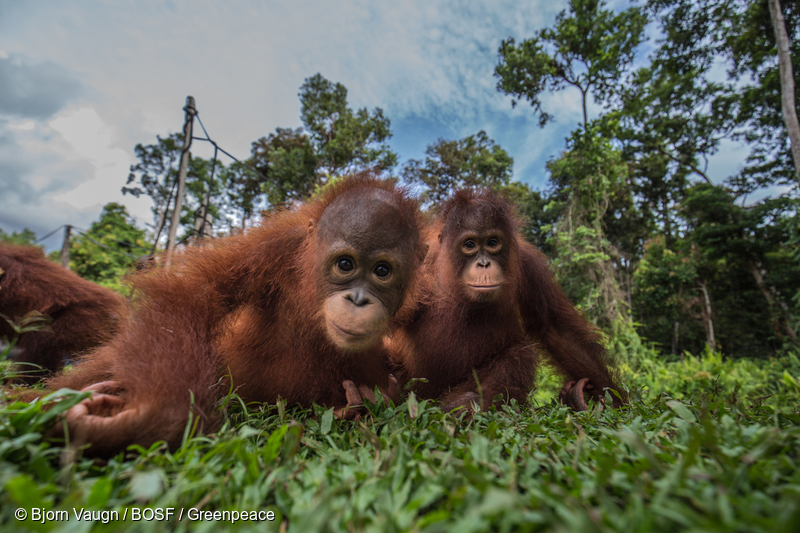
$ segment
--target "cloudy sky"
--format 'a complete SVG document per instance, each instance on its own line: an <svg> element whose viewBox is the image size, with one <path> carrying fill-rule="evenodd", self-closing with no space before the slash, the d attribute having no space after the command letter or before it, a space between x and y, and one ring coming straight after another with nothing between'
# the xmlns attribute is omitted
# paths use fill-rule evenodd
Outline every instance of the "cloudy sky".
<svg viewBox="0 0 800 533"><path fill-rule="evenodd" d="M484 130L514 157L514 178L541 189L547 184L544 163L564 148L564 137L581 121L577 91L568 90L546 97L546 109L558 119L541 130L529 105L511 107L510 98L497 92L493 73L500 41L509 36L524 40L535 30L552 24L556 13L566 7L566 0L403 1L379 2L366 0L310 1L91 1L1 0L0 5L0 228L8 232L31 228L40 237L66 223L85 229L97 218L103 205L111 201L123 202L141 225L152 221L149 199L121 195L136 143L148 144L182 127L185 96L192 95L210 136L236 157L247 158L251 142L281 127L300 127L298 90L304 79L316 73L346 86L351 107L381 107L392 122L392 146L402 161L423 156L425 147L440 137L455 139ZM718 181L734 172L740 160L736 146L726 145L708 170ZM194 142L193 154L207 158L213 153L205 143ZM44 242L49 249L59 246L59 233ZM627 7L627 1L619 0L608 3Z"/></svg>

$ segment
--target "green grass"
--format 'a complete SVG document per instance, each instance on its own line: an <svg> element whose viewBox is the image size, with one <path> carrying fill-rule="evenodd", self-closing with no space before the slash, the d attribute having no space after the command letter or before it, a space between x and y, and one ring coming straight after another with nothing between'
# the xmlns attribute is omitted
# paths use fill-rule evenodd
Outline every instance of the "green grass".
<svg viewBox="0 0 800 533"><path fill-rule="evenodd" d="M169 453L157 445L150 449L133 448L104 464L63 457L63 449L43 442L41 436L57 416L83 396L69 392L47 412L41 406L17 403L0 406L0 530L5 531L228 531L497 531L608 531L635 532L663 531L800 532L800 388L797 356L789 355L777 362L724 361L713 354L668 363L642 349L638 356L623 363L632 399L630 408L574 413L550 400L558 382L547 377L531 406L512 405L476 415L470 422L440 411L435 404L410 398L400 406L370 405L372 415L358 423L334 420L331 409L301 410L259 405L246 409L233 400L224 411L226 423L217 434L189 439L176 453ZM274 511L274 521L251 522L191 521L187 514L192 507L208 511ZM17 521L13 515L18 508L69 512L69 522ZM119 521L77 522L73 508L118 512ZM170 520L134 521L131 514L145 507L176 510ZM641 392L653 383L658 391Z"/></svg>

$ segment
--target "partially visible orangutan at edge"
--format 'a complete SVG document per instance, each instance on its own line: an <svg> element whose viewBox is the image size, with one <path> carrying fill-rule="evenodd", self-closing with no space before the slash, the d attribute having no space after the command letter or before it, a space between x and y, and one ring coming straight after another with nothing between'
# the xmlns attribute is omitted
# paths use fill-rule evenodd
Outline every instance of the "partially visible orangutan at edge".
<svg viewBox="0 0 800 533"><path fill-rule="evenodd" d="M308 407L314 402L337 408L337 415L346 416L376 387L399 402L397 383L391 376L382 339L394 325L396 312L410 295L415 275L427 249L421 240L419 203L394 184L364 172L335 183L318 198L296 208L275 213L244 235L218 239L201 248L188 248L171 256L169 267L150 269L133 277L135 293L131 315L121 326L119 334L106 345L86 355L72 370L48 381L49 387L94 391L92 396L65 414L70 436L80 443L91 443L87 455L111 456L133 443L147 446L164 439L172 450L179 446L191 410L199 419L201 432L214 431L220 422L216 407L231 385L244 401L276 402L279 398Z"/></svg>
<svg viewBox="0 0 800 533"><path fill-rule="evenodd" d="M12 320L18 319L36 310L50 320L43 329L22 333L13 349L15 365L13 371L18 373L17 380L33 383L61 369L66 359L72 358L111 339L125 310L125 299L111 290L84 279L60 265L46 258L41 248L0 242L0 314ZM12 340L15 332L6 319L0 316L0 339Z"/></svg>
<svg viewBox="0 0 800 533"><path fill-rule="evenodd" d="M601 402L606 388L618 389L607 362L599 331L576 310L555 280L544 255L521 237L511 206L508 201L488 190L463 189L456 192L441 207L440 213L426 231L426 239L430 246L411 307L403 311L404 321L386 342L400 383L423 377L414 387L420 398L440 398L443 409L468 408L475 402L483 409L497 397L525 401L533 386L539 351L543 351L568 379L560 394L561 401L577 410L586 410L584 391Z"/></svg>

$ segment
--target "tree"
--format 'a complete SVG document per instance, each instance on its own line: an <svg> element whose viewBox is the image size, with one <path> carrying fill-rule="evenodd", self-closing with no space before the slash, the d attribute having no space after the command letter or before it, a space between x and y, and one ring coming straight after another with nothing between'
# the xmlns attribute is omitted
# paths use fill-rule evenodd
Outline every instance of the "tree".
<svg viewBox="0 0 800 533"><path fill-rule="evenodd" d="M721 187L700 182L689 189L678 213L685 222L684 230L669 247L660 235L650 241L634 277L635 318L641 323L641 331L648 339L673 348L673 353L702 350L705 344L728 355L762 357L775 352L785 342L796 342L794 318L784 296L795 293L800 285L794 247L787 245L792 219L796 216L797 202L785 198L771 199L746 207L738 206L730 192Z"/></svg>
<svg viewBox="0 0 800 533"><path fill-rule="evenodd" d="M633 7L616 14L603 8L606 4L601 0L570 0L568 9L557 14L554 29L547 28L537 31L534 37L525 40L517 46L512 36L503 41L499 49L500 60L494 73L499 79L496 89L513 96L512 106L519 100L528 100L538 115L541 127L554 118L542 108L541 94L546 91L557 91L569 85L579 89L581 96L584 128L588 125L587 99L590 93L598 103L606 101L614 94L628 67L633 62L635 49L643 41L643 33L647 20L640 7Z"/></svg>
<svg viewBox="0 0 800 533"><path fill-rule="evenodd" d="M776 47L777 22L771 21L769 0L648 0L645 6L613 14L600 2L570 2L551 28L542 30L518 45L510 38L502 44L496 72L499 90L530 103L544 125L549 119L542 93L574 85L582 95L583 125L567 140L567 150L548 163L550 179L545 208L536 213L556 220L536 238L547 237L560 281L570 296L597 322L608 328L626 316L625 296L644 333L677 352L680 348L701 349L704 344L731 354L764 356L786 341L795 342L797 318L787 296L798 294L796 202L788 195L747 203L748 194L772 185L796 184L781 95L792 93L781 80L781 62L797 72L800 49L800 4L795 0L782 1L788 46ZM747 167L720 186L713 183L708 161L726 138L743 139L752 147ZM660 38L647 64L626 77L647 16L658 23ZM608 110L596 120L589 121L587 103L589 95ZM719 67L728 61L728 79L721 78Z"/></svg>
<svg viewBox="0 0 800 533"><path fill-rule="evenodd" d="M35 245L37 241L36 234L32 230L25 228L19 232L7 233L0 228L0 241L8 242L12 244L27 245Z"/></svg>
<svg viewBox="0 0 800 533"><path fill-rule="evenodd" d="M103 207L99 220L93 223L87 232L76 237L70 244L70 269L84 278L122 293L126 294L123 278L136 264L140 257L147 254L149 245L144 231L137 228L123 205L110 203Z"/></svg>
<svg viewBox="0 0 800 533"><path fill-rule="evenodd" d="M154 215L153 240L154 249L158 246L163 230L174 209L178 168L182 150L183 134L173 133L165 137L157 136L157 143L148 145L137 144L134 150L139 162L131 166L126 185L122 189L123 194L131 194L138 198L143 194L150 196L153 202L152 210ZM210 234L209 226L219 217L224 198L225 187L232 182L222 179L228 176L222 164L218 161L192 157L188 164L185 188L185 197L182 203L180 220L183 227L183 238L198 234L202 227L205 234ZM207 214L206 223L202 222L204 213Z"/></svg>
<svg viewBox="0 0 800 533"><path fill-rule="evenodd" d="M187 176L185 188L186 192L184 201L181 207L181 223L184 227L184 240L189 236L203 238L213 234L213 224L220 216L220 207L223 203L224 182L221 176L222 164L214 159L191 158L187 170Z"/></svg>
<svg viewBox="0 0 800 533"><path fill-rule="evenodd" d="M317 74L306 79L300 89L302 129L281 128L253 143L249 163L266 178L240 175L236 182L237 194L246 202L255 197L256 190L265 194L270 206L279 206L306 199L316 190L333 178L365 168L390 169L397 164L397 156L385 142L391 137L390 122L379 107L371 113L365 108L353 111L347 104L347 89L340 83L334 83Z"/></svg>
<svg viewBox="0 0 800 533"><path fill-rule="evenodd" d="M243 195L253 197L255 190L265 194L270 205L278 206L307 198L312 193L317 182L317 159L309 137L302 129L279 128L275 132L252 143L250 163L267 179L263 180L250 174L242 174Z"/></svg>
<svg viewBox="0 0 800 533"><path fill-rule="evenodd" d="M557 219L560 213L552 204L551 198L543 194L539 191L533 190L527 184L515 181L504 185L496 186L495 190L507 196L517 210L517 214L521 224L521 231L524 238L548 256L552 256L554 252L552 245L553 230Z"/></svg>
<svg viewBox="0 0 800 533"><path fill-rule="evenodd" d="M126 184L122 189L123 195L130 194L137 198L143 194L150 196L153 202L152 210L154 215L154 244L158 246L158 241L170 214L170 206L173 202L179 161L181 155L183 140L183 135L174 133L163 138L157 135L157 143L149 145L137 144L134 149L135 155L139 159L138 163L130 167L130 172Z"/></svg>
<svg viewBox="0 0 800 533"><path fill-rule="evenodd" d="M797 104L795 92L790 86L797 83L796 77L800 63L800 2L793 0L784 1L782 7L771 4L775 0L753 1L740 0L729 4L727 12L720 10L717 19L719 30L719 52L733 62L728 74L740 84L736 100L738 112L735 118L739 128L737 136L753 146L741 179L752 181L759 187L775 184L797 183L797 156L791 153L799 143L792 136L796 120L791 117L793 109L796 118ZM782 15L784 32L780 31L781 21L773 19L770 7L775 8L775 16ZM792 141L787 144L787 135Z"/></svg>
<svg viewBox="0 0 800 533"><path fill-rule="evenodd" d="M560 283L570 298L598 324L610 328L618 321L627 319L625 300L614 259L619 260L619 252L606 238L603 220L611 204L612 191L625 181L627 168L621 157L620 151L613 148L610 141L596 128L591 126L585 130L576 130L568 140L567 149L560 157L549 161L546 166L551 174L551 182L556 185L564 200L552 239L556 255L554 264Z"/></svg>
<svg viewBox="0 0 800 533"><path fill-rule="evenodd" d="M789 85L797 83L792 72L797 72L800 49L800 4L795 0L784 1L782 10L775 0L649 0L648 5L663 24L667 54L660 54L672 61L686 65L702 63L706 67L728 61L728 91L718 100L728 108L712 114L719 118L728 118L733 137L747 142L751 148L748 164L739 175L727 181L737 194L747 194L757 189L777 184L797 183L797 170L792 153L794 142L786 143L793 130L792 110L797 113L793 90ZM785 20L780 22L777 15L782 15ZM777 17L774 23L770 11ZM682 70L688 72L688 66Z"/></svg>
<svg viewBox="0 0 800 533"><path fill-rule="evenodd" d="M219 173L222 191L221 203L218 207L219 211L219 217L226 220L228 224L229 232L238 231L238 228L244 229L253 215L259 210L267 208L261 188L265 178L251 166L252 162L234 162L227 166L221 166Z"/></svg>
<svg viewBox="0 0 800 533"><path fill-rule="evenodd" d="M639 330L646 338L663 346L670 346L672 355L679 355L685 351L696 352L701 351L704 340L708 342L707 330L709 322L712 318L705 305L697 305L700 301L696 297L698 285L697 254L682 241L676 251L667 246L663 236L657 236L647 243L644 254L635 272L633 281L634 317L640 325ZM698 327L698 319L702 322Z"/></svg>
<svg viewBox="0 0 800 533"><path fill-rule="evenodd" d="M770 272L774 264L779 269L784 268L779 258L785 255L787 250L784 244L788 239L786 228L774 223L792 209L793 202L787 199L768 200L747 208L736 205L729 192L718 186L699 184L690 190L681 208L681 214L687 220L690 230L687 236L700 252L704 262L711 271L734 270L751 275L750 289L763 297L760 307L765 308L768 319L777 333L794 341L798 338L792 327L789 307L782 297L780 287ZM781 287L792 292L797 290L796 283Z"/></svg>
<svg viewBox="0 0 800 533"><path fill-rule="evenodd" d="M692 0L653 0L648 5L654 19L660 23L662 36L649 64L637 70L619 92L618 106L604 119L614 126L613 136L621 142L624 159L628 162L631 188L639 213L647 217L646 225L663 233L669 247L680 229L676 210L686 191L697 180L712 182L707 172L708 158L717 151L722 140L730 135L733 125L730 117L734 115L731 84L711 80L711 71L718 56L714 43L715 20L711 12L696 9Z"/></svg>
<svg viewBox="0 0 800 533"><path fill-rule="evenodd" d="M375 108L371 113L365 108L354 111L347 106L347 89L340 83L332 83L319 73L307 79L300 88L301 112L301 119L316 157L316 185L321 185L328 176L342 175L361 168L376 167L383 169L391 169L397 164L397 157L384 142L392 136L390 128L390 120L385 117L381 108Z"/></svg>
<svg viewBox="0 0 800 533"><path fill-rule="evenodd" d="M587 103L590 94L595 102L610 106L620 93L620 86L642 40L647 19L640 7L633 7L615 14L601 0L570 0L568 9L559 13L553 27L537 31L533 37L517 45L513 38L506 39L499 48L500 60L495 70L498 90L513 96L512 106L519 100L527 100L539 116L540 127L553 118L543 109L542 92L562 90L567 85L577 88L581 95L583 119L582 128L573 133L564 154L548 163L552 187L548 211L558 217L549 241L556 256L557 270L567 293L597 321L607 326L624 317L625 299L619 280L623 277L628 287L633 266L633 250L640 248L644 238L633 230L631 239L626 233L638 218L620 152L613 147L603 121L589 122ZM613 245L606 236L609 228L617 232L619 240L629 251Z"/></svg>
<svg viewBox="0 0 800 533"><path fill-rule="evenodd" d="M504 149L495 143L483 130L460 140L446 140L441 138L427 147L425 160L408 160L401 173L404 179L410 183L422 185L425 189L422 195L423 199L433 204L439 204L457 187L484 186L496 188L509 184L512 174L513 160Z"/></svg>
<svg viewBox="0 0 800 533"><path fill-rule="evenodd" d="M781 85L781 105L784 122L789 135L792 153L794 161L796 179L800 185L800 123L798 123L797 111L795 101L795 85L791 57L789 49L789 40L779 0L768 0L768 4L777 47Z"/></svg>

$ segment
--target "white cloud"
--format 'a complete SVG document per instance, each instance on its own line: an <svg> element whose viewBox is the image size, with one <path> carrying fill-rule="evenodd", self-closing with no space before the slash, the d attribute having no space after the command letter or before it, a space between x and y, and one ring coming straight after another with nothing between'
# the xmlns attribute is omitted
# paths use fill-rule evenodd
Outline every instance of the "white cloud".
<svg viewBox="0 0 800 533"><path fill-rule="evenodd" d="M148 221L150 217L147 201L123 197L120 189L132 160L128 152L114 145L114 129L104 122L95 109L88 107L66 109L59 113L47 124L31 121L9 124L8 128L14 132L14 141L0 147L0 158L3 162L0 179L0 226L9 231L30 227L40 236L65 223L86 229L98 216L103 205L111 201L124 202L132 215ZM58 236L46 243L52 247L57 244Z"/></svg>
<svg viewBox="0 0 800 533"><path fill-rule="evenodd" d="M35 121L31 120L21 122L13 123L8 123L8 128L12 130L26 131L30 131L35 129L36 125Z"/></svg>
<svg viewBox="0 0 800 533"><path fill-rule="evenodd" d="M115 198L121 199L121 180L126 177L133 159L124 149L114 146L115 131L101 119L96 110L85 107L63 112L50 122L49 126L61 136L70 149L67 158L86 162L90 165L90 173L83 182L75 188L60 195L59 200L79 208L85 208L91 206L101 206Z"/></svg>
<svg viewBox="0 0 800 533"><path fill-rule="evenodd" d="M473 119L485 105L500 113L511 109L495 90L492 72L500 40L513 33L519 37L552 20L558 5L521 5L510 1L481 3L408 1L384 4L353 0L337 2L300 2L292 5L260 2L176 2L172 11L159 2L130 5L55 3L7 29L9 45L31 50L32 41L38 54L81 74L82 80L96 92L100 112L109 117L138 113L141 129L150 136L167 133L161 128L179 129L182 118L180 110L185 96L192 93L211 133L241 156L249 152L249 143L279 126L299 126L298 89L304 78L318 72L347 86L354 106L383 107L392 118L435 113L457 126Z"/></svg>

